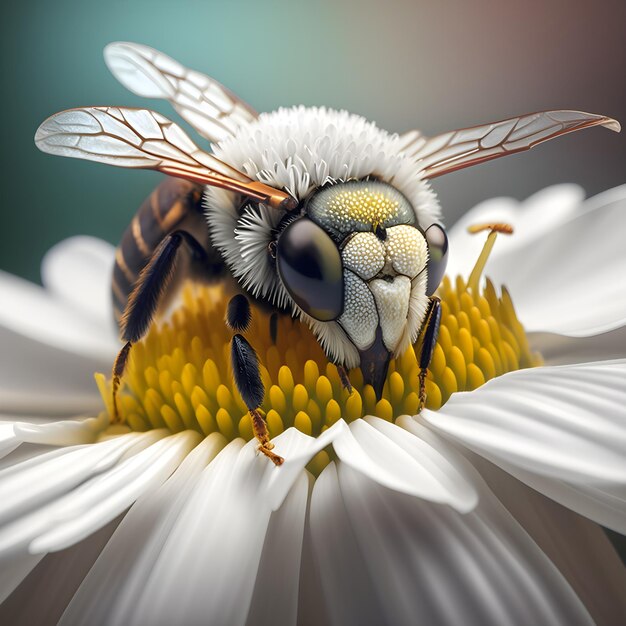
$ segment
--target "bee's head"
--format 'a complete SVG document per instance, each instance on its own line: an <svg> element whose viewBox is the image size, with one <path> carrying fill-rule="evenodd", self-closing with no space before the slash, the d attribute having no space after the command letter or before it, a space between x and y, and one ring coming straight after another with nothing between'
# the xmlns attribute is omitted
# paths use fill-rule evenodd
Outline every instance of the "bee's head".
<svg viewBox="0 0 626 626"><path fill-rule="evenodd" d="M373 347L390 355L399 355L416 338L428 303L428 298L437 288L445 270L447 243L445 232L441 226L434 224L423 230L417 222L416 213L407 199L392 185L374 180L363 180L336 184L317 190L308 200L302 215L288 223L279 233L275 246L276 264L281 282L295 303L309 316L319 322L336 322L363 358Z"/></svg>
<svg viewBox="0 0 626 626"><path fill-rule="evenodd" d="M256 122L240 127L236 136L215 146L215 156L258 181L289 192L299 203L295 210L278 210L263 203L248 202L242 207L240 196L210 186L206 191L207 218L212 242L222 254L235 279L251 295L292 314L310 327L330 360L351 370L373 358L387 363L391 355L401 354L417 337L428 303L428 295L436 289L444 269L446 242L444 230L438 225L440 210L436 197L422 175L422 164L403 151L405 138L385 132L361 117L329 109L297 107L260 115Z"/></svg>

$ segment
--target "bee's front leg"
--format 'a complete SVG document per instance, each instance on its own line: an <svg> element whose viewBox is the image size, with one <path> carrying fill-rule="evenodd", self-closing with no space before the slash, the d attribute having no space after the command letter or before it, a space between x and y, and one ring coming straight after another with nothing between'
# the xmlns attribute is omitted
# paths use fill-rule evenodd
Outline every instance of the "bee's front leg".
<svg viewBox="0 0 626 626"><path fill-rule="evenodd" d="M258 450L266 456L277 466L283 465L284 459L271 450L275 447L271 442L267 425L259 409L265 394L264 386L261 378L257 354L251 345L242 334L237 333L232 337L231 348L231 362L235 384L248 409L251 419L253 432L259 444ZM236 331L246 331L251 319L250 305L246 297L240 294L233 297L229 303L227 311L226 321L229 327Z"/></svg>
<svg viewBox="0 0 626 626"><path fill-rule="evenodd" d="M427 396L425 383L435 346L437 342L441 319L441 303L439 298L435 296L431 296L429 305L423 322L421 331L422 339L420 350L418 356L418 362L420 370L418 375L419 387L419 398L418 413L421 412L425 405Z"/></svg>

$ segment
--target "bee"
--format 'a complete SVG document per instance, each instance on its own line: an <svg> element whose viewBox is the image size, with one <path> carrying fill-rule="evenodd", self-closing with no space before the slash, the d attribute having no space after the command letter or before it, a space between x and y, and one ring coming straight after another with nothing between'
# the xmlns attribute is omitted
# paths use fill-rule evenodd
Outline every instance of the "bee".
<svg viewBox="0 0 626 626"><path fill-rule="evenodd" d="M167 99L179 114L210 143L211 153L200 149L177 124L151 110L116 107L87 107L62 111L47 119L38 129L34 141L41 151L124 167L152 169L168 175L138 209L117 248L112 283L112 297L123 346L113 366L113 408L119 420L116 395L132 343L140 341L183 277L234 282L240 291L229 303L225 320L234 332L231 355L234 380L249 410L260 451L279 465L260 408L264 395L256 352L244 336L250 317L249 297L310 326L330 361L336 364L345 387L350 389L348 370L359 367L380 398L391 358L399 356L421 336L419 360L420 404L426 402L425 381L439 329L441 306L435 294L446 268L448 243L438 202L427 181L436 177L489 160L530 149L538 143L597 124L619 132L619 123L608 117L570 110L546 111L450 132L429 138L416 131L393 135L359 116L321 107L296 107L260 114L216 81L147 46L115 42L105 48L105 61L116 78L138 96Z"/></svg>

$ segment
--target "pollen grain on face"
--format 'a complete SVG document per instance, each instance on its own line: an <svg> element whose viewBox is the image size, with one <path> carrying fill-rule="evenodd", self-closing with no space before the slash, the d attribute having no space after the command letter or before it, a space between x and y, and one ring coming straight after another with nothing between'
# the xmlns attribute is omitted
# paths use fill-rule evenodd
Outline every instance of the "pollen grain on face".
<svg viewBox="0 0 626 626"><path fill-rule="evenodd" d="M346 189L336 194L329 202L329 209L337 215L347 221L384 223L395 215L398 209L399 201L379 191L366 186L362 188Z"/></svg>

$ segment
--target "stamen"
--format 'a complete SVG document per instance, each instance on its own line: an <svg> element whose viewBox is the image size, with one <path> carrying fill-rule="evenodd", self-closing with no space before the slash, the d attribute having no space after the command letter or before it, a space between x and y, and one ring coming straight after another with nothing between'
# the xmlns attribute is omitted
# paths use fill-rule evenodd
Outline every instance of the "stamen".
<svg viewBox="0 0 626 626"><path fill-rule="evenodd" d="M468 227L469 234L476 234L485 230L490 230L490 231L482 251L468 279L468 287L474 292L478 292L479 282L487 261L493 248L498 233L509 235L513 233L513 228L511 225L502 223L489 223L485 224L478 224Z"/></svg>
<svg viewBox="0 0 626 626"><path fill-rule="evenodd" d="M513 234L513 228L510 224L504 223L484 223L471 225L467 229L470 234L476 234L483 231L487 230L494 231L499 233L508 234Z"/></svg>

